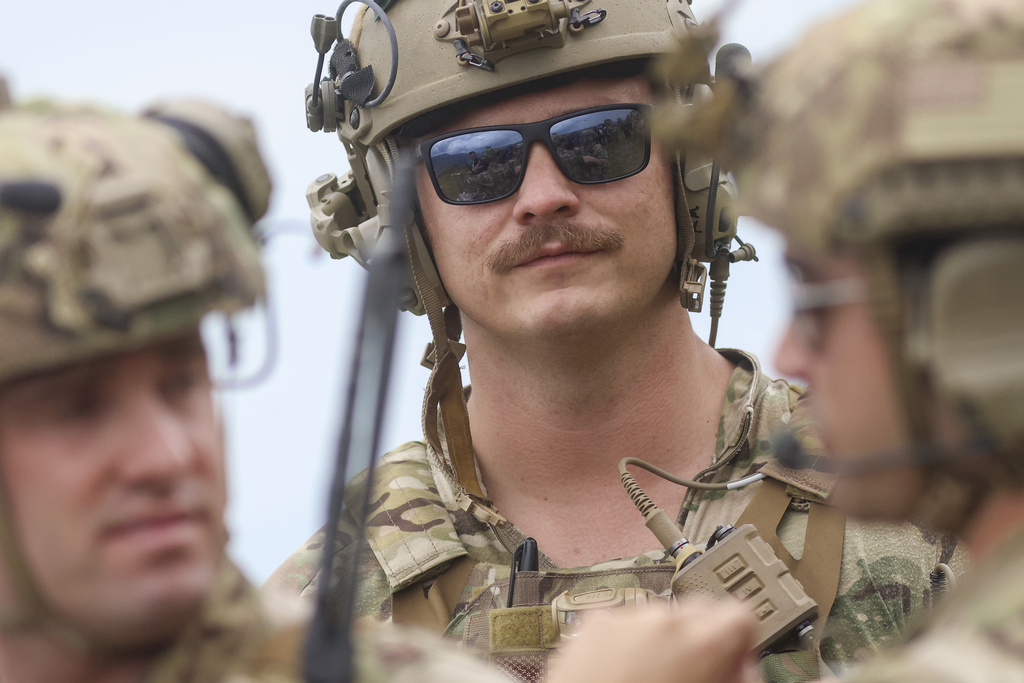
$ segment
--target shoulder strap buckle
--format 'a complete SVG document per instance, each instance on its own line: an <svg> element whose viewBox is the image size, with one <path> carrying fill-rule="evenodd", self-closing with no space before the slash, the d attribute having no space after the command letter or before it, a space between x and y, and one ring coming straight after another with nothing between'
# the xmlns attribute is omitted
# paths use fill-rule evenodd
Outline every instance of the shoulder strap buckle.
<svg viewBox="0 0 1024 683"><path fill-rule="evenodd" d="M502 527L508 523L506 519L500 514L490 501L484 500L477 500L465 493L460 493L457 498L457 503L462 510L468 512L481 522L492 525L496 527Z"/></svg>

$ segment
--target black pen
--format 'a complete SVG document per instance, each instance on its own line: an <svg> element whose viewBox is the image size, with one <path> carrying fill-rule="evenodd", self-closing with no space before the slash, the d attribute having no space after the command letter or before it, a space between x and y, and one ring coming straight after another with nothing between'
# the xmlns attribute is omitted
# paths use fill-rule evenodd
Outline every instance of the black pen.
<svg viewBox="0 0 1024 683"><path fill-rule="evenodd" d="M531 537L527 537L517 548L514 552L512 558L507 605L509 608L513 606L513 600L516 576L519 571L538 571L539 567L539 560L537 544L535 540Z"/></svg>

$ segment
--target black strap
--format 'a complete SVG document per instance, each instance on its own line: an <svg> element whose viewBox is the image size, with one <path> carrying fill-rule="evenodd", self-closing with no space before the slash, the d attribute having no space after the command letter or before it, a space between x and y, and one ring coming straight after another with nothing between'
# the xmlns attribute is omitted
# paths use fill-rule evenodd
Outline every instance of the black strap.
<svg viewBox="0 0 1024 683"><path fill-rule="evenodd" d="M241 205L250 222L254 222L255 216L236 169L224 147L207 131L190 122L173 117L159 116L155 119L175 129L179 134L190 151L219 182L232 192Z"/></svg>

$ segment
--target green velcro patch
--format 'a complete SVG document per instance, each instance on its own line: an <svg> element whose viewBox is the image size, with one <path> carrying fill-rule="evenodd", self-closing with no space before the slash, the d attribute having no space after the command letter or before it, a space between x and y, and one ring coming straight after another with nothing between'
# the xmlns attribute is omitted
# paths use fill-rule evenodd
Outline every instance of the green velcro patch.
<svg viewBox="0 0 1024 683"><path fill-rule="evenodd" d="M545 651L556 646L559 639L559 629L552 618L550 605L496 609L489 612L490 629L489 634L491 653L537 651Z"/></svg>

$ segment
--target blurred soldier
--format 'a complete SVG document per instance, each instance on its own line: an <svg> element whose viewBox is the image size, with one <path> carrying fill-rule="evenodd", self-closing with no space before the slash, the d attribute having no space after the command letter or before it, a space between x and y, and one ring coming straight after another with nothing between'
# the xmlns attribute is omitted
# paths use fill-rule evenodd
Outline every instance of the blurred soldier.
<svg viewBox="0 0 1024 683"><path fill-rule="evenodd" d="M145 118L41 103L0 111L0 525L0 681L23 683L244 681L296 681L302 631L288 614L266 612L247 582L224 554L225 485L222 436L198 326L207 311L234 312L252 305L263 293L263 277L251 226L266 210L270 184L249 123L197 103L157 106ZM487 680L487 672L419 636L375 629L356 633L358 682Z"/></svg>
<svg viewBox="0 0 1024 683"><path fill-rule="evenodd" d="M726 136L738 157L745 207L786 234L795 278L795 317L778 354L778 365L787 373L807 379L814 388L813 411L840 477L833 498L858 517L889 521L911 519L963 535L977 562L974 570L902 647L869 663L853 681L1024 681L1024 297L1024 107L1024 2L996 0L877 0L817 28L753 82L739 87L753 98L738 114ZM638 646L644 630L665 624L622 624L620 657L632 644L633 680L673 680L659 673L704 654L682 645L674 651ZM600 669L610 633L604 630L574 654ZM717 636L728 641L735 633L723 628Z"/></svg>
<svg viewBox="0 0 1024 683"><path fill-rule="evenodd" d="M1024 90L1024 4L1018 0L909 0L902 2L874 2L816 30L770 70L761 87L762 98L747 132L764 128L742 177L752 213L785 232L796 277L796 316L779 352L778 365L785 373L806 378L815 389L815 417L842 475L834 500L857 516L888 521L911 519L964 536L979 565L966 584L902 650L866 669L857 680L915 681L1024 680L1021 616L1024 612L1024 234L1024 111L1018 97Z"/></svg>
<svg viewBox="0 0 1024 683"><path fill-rule="evenodd" d="M676 562L642 527L642 518L620 485L619 459L632 455L718 490L683 489L658 478L643 482L681 536L704 543L720 524L752 523L794 570L828 617L822 649L826 661L842 663L887 644L925 604L930 568L953 557L955 540L920 528L849 524L825 502L831 481L780 466L770 440L783 425L805 425L800 389L764 376L755 357L736 350L717 351L695 336L688 313L700 310L708 268L717 279L732 261L752 257L750 248L732 249L731 187L707 159L671 157L650 146L649 115L655 92L644 73L648 59L699 28L684 0L609 0L598 5L556 0L521 3L403 0L389 4L386 22L368 11L356 18L352 43L342 39L331 58L330 78L307 89L310 127L339 131L354 169L348 177L321 176L309 189L317 240L336 257L350 254L365 263L369 245L390 218L390 173L403 149L417 156L419 220L407 233L415 284L406 305L428 316L434 336L423 422L425 442L405 445L385 456L373 487L366 532L371 548L359 610L378 619L425 625L463 640L515 675L529 681L543 676L547 654L560 640L551 602L564 593L573 599L602 586L667 596ZM280 567L268 583L311 599L315 594L325 535L319 534ZM497 150L516 150L505 166L512 181L460 186L441 172L457 160ZM514 589L509 585L513 550L535 537L540 554L524 549ZM314 19L314 36L323 55L331 48L329 19ZM333 553L350 554L359 531L350 518ZM600 146L597 137L608 121L620 122L625 134ZM458 365L465 350L474 386L465 395ZM756 473L769 478L727 493L725 484ZM677 96L686 102L707 87L689 83ZM712 288L711 309L720 311L724 285ZM817 657L805 650L802 667L816 675ZM358 479L349 499L360 500Z"/></svg>
<svg viewBox="0 0 1024 683"><path fill-rule="evenodd" d="M248 123L202 106L166 107L167 121L38 104L0 112L0 419L0 477L3 485L0 659L0 680L13 681L171 680L216 679L242 663L270 633L251 588L224 556L224 483L221 434L197 324L208 310L231 312L250 306L263 292L263 279L250 223L265 212L270 185ZM215 178L186 147L185 138L207 143L207 158L233 177ZM231 134L218 144L214 134Z"/></svg>

